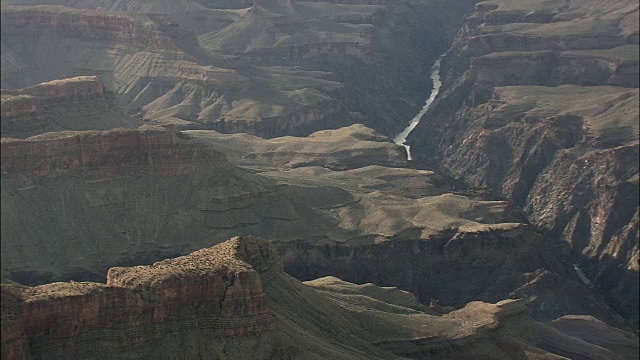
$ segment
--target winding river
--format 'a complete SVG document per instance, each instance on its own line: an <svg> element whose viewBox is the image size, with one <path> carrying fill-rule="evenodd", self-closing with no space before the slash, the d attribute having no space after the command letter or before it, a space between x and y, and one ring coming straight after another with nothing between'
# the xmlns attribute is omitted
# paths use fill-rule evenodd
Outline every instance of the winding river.
<svg viewBox="0 0 640 360"><path fill-rule="evenodd" d="M393 139L394 143L405 147L407 154L407 160L412 160L410 149L410 146L405 143L408 136L414 129L417 125L437 96L441 86L440 73L440 63L444 55L441 55L434 63L431 69L431 75L430 77L433 82L433 88L428 99L426 100L425 104L416 116L414 116L407 127Z"/></svg>

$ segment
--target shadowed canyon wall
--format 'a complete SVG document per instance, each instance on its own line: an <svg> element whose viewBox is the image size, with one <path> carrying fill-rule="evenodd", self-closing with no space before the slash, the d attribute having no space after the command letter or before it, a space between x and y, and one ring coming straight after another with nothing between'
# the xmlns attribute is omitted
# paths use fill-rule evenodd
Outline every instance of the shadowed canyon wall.
<svg viewBox="0 0 640 360"><path fill-rule="evenodd" d="M563 7L551 3L541 9L534 5L514 5L504 0L478 3L475 12L468 17L442 64L444 84L440 95L409 139L415 157L475 186L485 187L525 209L530 220L554 238L566 243L587 275L612 306L637 323L638 281L638 45L637 4L627 1L614 1L607 5L594 2L569 2ZM608 15L598 17L598 11Z"/></svg>

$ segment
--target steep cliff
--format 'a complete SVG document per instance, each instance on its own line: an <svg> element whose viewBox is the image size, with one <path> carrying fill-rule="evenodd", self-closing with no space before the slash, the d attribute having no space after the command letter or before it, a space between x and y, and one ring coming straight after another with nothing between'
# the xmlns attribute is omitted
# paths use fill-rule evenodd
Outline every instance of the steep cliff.
<svg viewBox="0 0 640 360"><path fill-rule="evenodd" d="M2 242L2 266L11 273L22 274L27 283L38 283L52 275L54 280L62 274L78 274L81 278L102 279L107 266L156 260L163 257L202 247L214 238L221 241L240 229L273 225L294 231L299 217L294 206L278 194L280 190L270 181L232 166L220 152L179 138L176 134L161 129L145 127L133 130L117 129L104 132L61 132L44 134L26 139L2 139Z"/></svg>
<svg viewBox="0 0 640 360"><path fill-rule="evenodd" d="M394 168L370 167L343 173L307 174L308 166L302 167L299 175L287 181L278 173L258 175L231 164L223 154L210 145L185 139L183 135L152 127L145 127L134 130L116 129L108 131L66 132L48 133L25 139L2 139L2 235L2 267L16 277L30 283L76 274L83 278L94 279L108 267L118 263L137 263L200 248L213 239L219 241L237 234L274 234L281 241L304 239L333 239L341 242L361 238L391 238L413 227L426 236L447 227L515 222L520 218L501 202L483 202L461 196L445 195L452 186L435 174L426 182L415 178L427 173L409 170L413 180L401 181L393 177ZM367 162L362 149L378 148L388 159L379 164L392 166L401 162L401 155L394 146L369 130L356 130L354 135L335 139L332 132L322 132L311 138L295 140L299 150L318 148L318 144L332 144L332 150L325 149L317 154L317 164L330 167L347 159ZM263 163L267 170L277 168L269 160L283 157L257 156L253 163ZM378 225L379 217L388 215L395 220ZM430 211L442 215L434 219L426 215ZM440 206L452 200L457 204L452 207ZM481 213L490 209L491 215Z"/></svg>
<svg viewBox="0 0 640 360"><path fill-rule="evenodd" d="M331 274L353 281L397 286L415 293L426 303L433 299L459 307L472 300L496 301L517 295L540 298L531 305L537 319L573 313L596 315L610 323L618 324L617 316L599 302L580 281L568 259L545 238L526 225L522 214L503 201L482 201L475 192L430 171L393 168L402 162L399 148L371 130L358 126L318 133L306 138L287 138L256 141L248 148L245 136L189 131L187 135L150 127L84 132L53 132L25 139L2 139L2 269L8 278L30 285L63 280L102 280L110 266L144 264L216 243L234 235L269 234L278 239L277 247L284 255L285 269L302 280ZM233 164L217 149L236 154L230 158L239 165L252 167L250 172ZM381 153L376 166L368 165L372 148ZM556 280L528 286L542 275ZM241 155L236 149L242 148L256 156ZM568 293L558 283L572 284ZM316 153L300 163L301 155Z"/></svg>
<svg viewBox="0 0 640 360"><path fill-rule="evenodd" d="M280 272L275 254L270 254L266 243L260 243L253 239L234 238L217 246L195 252L187 256L162 261L149 266L139 266L131 268L110 268L106 284L85 282L53 283L30 288L16 285L3 284L2 294L15 302L10 305L3 304L3 316L10 314L7 324L3 321L2 338L3 359L40 358L81 358L95 355L94 351L109 348L100 358L151 356L154 347L168 337L184 339L195 335L201 341L227 336L256 335L274 328L274 318L267 307L266 298L258 272ZM186 348L164 358L176 358L179 353L190 353Z"/></svg>
<svg viewBox="0 0 640 360"><path fill-rule="evenodd" d="M370 282L380 285L394 286L413 292L425 305L434 300L446 305L459 307L473 300L494 301L513 296L538 297L530 305L535 317L547 318L570 313L589 313L613 323L620 323L621 319L614 314L582 283L565 251L527 225L524 215L504 202L482 200L486 194L430 171L398 168L402 155L389 156L392 145L370 130L359 125L341 129L322 131L305 138L288 137L265 140L242 134L223 134L207 131L185 131L189 136L223 151L233 163L251 168L265 176L291 186L287 191L291 198L327 209L336 222L336 229L325 238L307 239L275 243L283 257L286 271L299 279L307 280L329 275L357 283ZM347 190L341 197L326 191L328 186Z"/></svg>
<svg viewBox="0 0 640 360"><path fill-rule="evenodd" d="M96 75L114 92L118 105L128 112L155 123L190 129L212 129L224 132L245 132L264 137L290 135L303 136L315 131L362 123L388 135L396 134L420 106L428 89L428 66L446 46L456 31L459 18L470 9L471 0L453 4L442 0L396 2L376 1L346 1L326 2L279 0L258 1L245 8L212 9L206 2L192 0L154 2L134 0L116 2L63 0L47 1L13 0L14 5L3 4L3 26L2 86L6 88L27 87L43 81L79 75Z"/></svg>
<svg viewBox="0 0 640 360"><path fill-rule="evenodd" d="M7 90L3 89L1 94L2 104L0 111L0 117L2 124L2 136L15 138L26 137L46 132L66 130L104 130L120 127L127 128L134 128L140 126L141 122L124 114L113 107L113 100L97 77L85 76L46 82L25 89Z"/></svg>
<svg viewBox="0 0 640 360"><path fill-rule="evenodd" d="M161 261L148 266L110 268L107 283L55 283L31 287L2 283L2 357L8 359L81 359L89 357L100 359L134 358L175 359L181 358L204 359L394 359L430 356L461 358L491 356L498 359L511 358L515 353L526 359L559 358L556 354L602 358L631 359L637 355L637 336L608 326L588 316L562 318L550 323L538 323L527 316L527 301L507 300L495 303L471 302L461 309L444 315L430 315L408 294L393 288L382 288L369 284L360 287L335 278L321 279L303 284L284 274L274 248L269 242L253 237L235 237L223 243L181 257ZM594 335L603 328L609 333L606 339ZM589 324L576 331L576 324ZM535 329L536 337L530 335L530 329Z"/></svg>
<svg viewBox="0 0 640 360"><path fill-rule="evenodd" d="M114 95L116 107L139 118L160 124L194 128L200 126L228 131L243 131L270 136L286 133L303 134L331 125L331 121L347 123L349 116L340 100L340 92L336 83L317 78L319 74L302 75L296 87L283 82L281 72L275 69L245 71L247 76L239 76L237 71L216 66L220 61L214 59L201 48L194 33L180 28L168 15L112 12L78 9L62 6L18 6L3 4L2 11L3 29L2 88L15 88L32 86L40 82L80 75L96 75ZM276 90L272 93L263 89L263 85Z"/></svg>
<svg viewBox="0 0 640 360"><path fill-rule="evenodd" d="M638 5L631 1L593 2L574 1L515 4L505 1L479 2L474 13L468 17L442 64L444 84L441 94L409 139L416 158L444 170L447 174L476 186L485 187L523 208L533 223L570 247L575 259L611 305L631 320L637 322L638 282L638 107Z"/></svg>

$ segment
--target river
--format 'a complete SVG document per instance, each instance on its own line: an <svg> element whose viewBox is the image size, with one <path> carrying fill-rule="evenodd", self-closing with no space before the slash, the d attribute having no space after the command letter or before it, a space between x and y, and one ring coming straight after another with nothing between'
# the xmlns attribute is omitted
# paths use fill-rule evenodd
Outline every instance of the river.
<svg viewBox="0 0 640 360"><path fill-rule="evenodd" d="M410 150L410 146L405 143L408 136L418 124L421 118L423 117L438 94L441 86L440 73L440 63L444 55L441 55L435 62L432 67L430 77L433 82L433 89L430 94L424 105L417 115L413 117L408 126L393 139L394 143L405 147L407 154L407 160L411 161L412 158Z"/></svg>

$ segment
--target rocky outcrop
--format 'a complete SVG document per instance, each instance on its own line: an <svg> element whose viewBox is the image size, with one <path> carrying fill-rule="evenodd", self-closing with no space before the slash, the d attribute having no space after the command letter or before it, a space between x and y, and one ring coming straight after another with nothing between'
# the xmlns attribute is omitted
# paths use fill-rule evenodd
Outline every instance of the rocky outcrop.
<svg viewBox="0 0 640 360"><path fill-rule="evenodd" d="M224 142L191 141L183 134L152 127L98 131L49 133L25 139L2 139L2 235L2 265L9 277L31 285L63 279L99 280L109 267L119 264L139 264L190 251L237 234L271 233L286 242L303 238L344 242L361 238L370 240L414 237L425 238L436 232L452 226L471 229L522 221L521 217L503 202L480 201L460 195L447 194L457 186L431 172L378 166L355 169L368 162L374 153L380 165L398 166L403 164L400 148L372 130L357 126L347 129L320 132L309 138L289 138L255 141L253 151L248 145L253 137L246 135L218 135ZM250 152L255 156L233 155L247 158L248 164L261 172L277 168L295 169L299 174L256 174L232 165L221 152L237 147Z"/></svg>
<svg viewBox="0 0 640 360"><path fill-rule="evenodd" d="M425 304L432 299L460 307L470 300L499 301L533 280L529 274L546 270L562 281L575 283L575 295L559 296L552 311L542 310L534 314L542 318L579 311L615 320L608 310L601 307L580 283L570 263L548 241L523 224L523 215L504 202L476 200L471 192L429 171L391 168L403 158L399 147L385 141L386 137L359 125L344 129L321 131L307 138L281 138L257 141L250 135L223 135L191 131L186 135L151 127L129 130L49 133L25 139L4 139L2 145L2 193L3 271L9 278L31 285L68 279L100 280L113 265L138 265L181 254L237 234L268 233L278 235L278 248L283 252L287 271L304 280L331 274L351 281L393 285L416 293ZM521 293L531 297L562 291L552 286ZM232 155L233 160L263 174L250 173L233 165L216 147ZM357 168L370 161L370 153L378 154L381 165ZM469 264L462 270L459 260ZM396 258L411 259L399 264Z"/></svg>
<svg viewBox="0 0 640 360"><path fill-rule="evenodd" d="M56 80L39 84L30 88L14 90L2 90L2 95L29 95L47 101L67 101L78 104L98 99L106 103L106 91L103 85L96 76L82 76L60 80ZM4 108L2 114L6 114Z"/></svg>
<svg viewBox="0 0 640 360"><path fill-rule="evenodd" d="M58 0L54 1L16 0L17 6L4 6L2 10L5 18L2 87L26 87L39 82L77 75L97 75L115 95L117 105L129 113L153 123L184 129L211 129L223 132L246 132L268 138L287 135L304 136L315 131L362 123L388 135L396 134L420 107L428 88L429 63L443 50L456 31L458 20L473 1L453 6L445 1L396 3L373 1L322 2L314 1L258 1L246 9L238 10L238 3L226 9L218 9L223 3L186 0L175 3L153 3L130 0L112 4L99 1ZM333 90L338 87L343 90L338 94ZM61 53L61 48L74 50Z"/></svg>
<svg viewBox="0 0 640 360"><path fill-rule="evenodd" d="M338 227L325 239L306 239L276 244L284 257L286 270L299 279L306 280L328 275L337 276L356 283L371 282L379 285L399 287L417 294L424 305L435 299L446 306L461 306L471 300L495 301L508 297L537 297L533 311L535 317L547 318L577 311L585 311L621 324L620 319L599 302L576 275L567 252L522 223L526 222L523 215L503 202L472 200L481 194L428 171L395 168L403 154L388 155L393 145L374 132L362 126L352 126L346 128L317 132L305 138L288 137L265 140L244 134L222 134L206 131L185 131L188 136L215 147L226 153L231 161L242 166L248 166L292 187L286 190L290 197L329 210ZM342 193L310 188L310 184L342 188L349 191ZM360 167L372 163L378 166ZM406 260L399 264L398 257Z"/></svg>
<svg viewBox="0 0 640 360"><path fill-rule="evenodd" d="M134 130L118 129L109 131L65 132L51 133L25 139L2 139L2 186L3 202L2 233L6 240L2 244L3 269L29 284L40 284L52 274L54 280L66 273L77 279L103 279L108 267L118 264L138 264L188 252L189 243L199 243L193 248L199 248L213 240L221 241L244 228L259 228L273 222L280 222L275 228L289 228L293 225L278 219L287 219L293 222L302 221L289 201L281 196L272 182L232 166L221 153L211 148L187 141L166 130L149 127ZM69 260L60 268L54 264L56 258ZM27 254L19 249L26 245L35 249ZM23 231L26 226L36 231L28 234ZM32 217L23 215L33 211L40 214ZM52 232L51 227L57 228L61 225L66 229ZM50 204L51 196L62 196ZM216 236L205 235L215 228ZM34 202L24 201L23 196L31 197ZM50 250L58 255L51 258ZM175 240L183 237L187 242ZM93 239L88 244L84 239Z"/></svg>
<svg viewBox="0 0 640 360"><path fill-rule="evenodd" d="M442 64L444 84L439 96L409 139L416 158L444 170L447 174L476 186L482 186L524 208L532 222L570 247L576 260L612 306L630 320L637 323L637 296L638 242L637 224L638 123L636 70L638 66L637 24L627 19L637 16L637 7L628 1L618 1L606 8L595 3L567 2L563 8L552 2L539 9L526 4L516 5L500 1L480 3L466 21ZM610 15L602 18L590 14L598 9ZM584 18L574 17L576 13L586 14Z"/></svg>
<svg viewBox="0 0 640 360"><path fill-rule="evenodd" d="M2 31L8 33L18 32L23 33L40 33L47 29L57 32L68 33L94 40L105 41L117 41L133 47L146 48L164 48L173 45L169 38L155 27L155 23L123 14L118 16L114 14L85 12L61 7L19 7L7 6L2 13Z"/></svg>
<svg viewBox="0 0 640 360"><path fill-rule="evenodd" d="M299 104L290 108L274 107L273 112L253 119L241 116L245 114L226 114L200 127L210 128L220 132L229 134L238 133L245 133L265 138L273 138L285 136L304 136L325 128L338 128L349 123L353 116L347 112L344 103L329 97L324 97L310 104Z"/></svg>
<svg viewBox="0 0 640 360"><path fill-rule="evenodd" d="M199 46L194 34L182 29L168 17L157 14L145 15L92 11L61 6L21 6L7 5L2 8L2 30L9 43L7 51L17 58L18 62L9 62L3 71L8 78L3 79L3 87L29 84L34 76L46 81L62 72L68 76L73 72L68 68L73 64L79 65L88 73L92 74L97 72L101 75L106 71L117 71L118 64L105 59L99 62L84 53L85 42L99 44L99 48L117 48L119 55L130 54L138 52L148 57L155 57L164 61L157 61L153 69L145 69L145 65L128 67L129 74L135 74L139 76L151 75L154 71L158 75L200 79L214 79L221 83L232 83L238 79L235 70L217 68L203 63L209 58ZM25 72L19 62L29 51L37 53L41 49L29 49L28 42L51 35L57 41L68 42L79 49L74 54L76 58L69 58L69 64L62 64L62 69L48 69L34 61L31 65L36 65L35 72L22 79L12 78ZM13 44L20 39L28 39L26 52L14 49ZM72 54L57 54L52 56L69 56ZM139 56L139 61L146 62ZM108 54L112 57L117 54ZM64 59L53 59L59 61Z"/></svg>
<svg viewBox="0 0 640 360"><path fill-rule="evenodd" d="M524 85L535 85L556 86L566 84L573 84L590 86L601 85L615 85L629 87L638 87L638 45L623 45L615 48L598 50L542 51L519 51L493 52L486 55L470 58L469 74L478 82L491 84L495 86ZM527 68L526 73L521 70Z"/></svg>
<svg viewBox="0 0 640 360"><path fill-rule="evenodd" d="M23 140L2 139L2 173L14 176L67 176L80 173L102 179L120 175L135 175L136 170L144 174L147 169L149 174L179 175L192 171L188 166L208 162L224 162L224 156L215 150L187 145L180 141L176 134L158 128L144 127L136 130L117 129L106 132L89 131L85 132L58 132L45 134Z"/></svg>
<svg viewBox="0 0 640 360"><path fill-rule="evenodd" d="M158 339L171 336L189 326L197 326L209 336L227 336L256 335L274 328L274 319L268 308L259 273L279 272L278 259L267 243L251 238L234 238L224 243L195 252L187 256L162 261L149 266L109 269L107 284L91 283L53 283L32 288L3 284L3 297L13 298L10 306L3 301L3 314L10 312L12 319L2 327L2 356L6 359L20 359L44 356L55 358L65 354L76 358L90 347L95 340L96 331L110 329L115 353L124 353L135 342L149 343L154 340L138 335L130 340L131 329L155 328L157 332L152 336Z"/></svg>
<svg viewBox="0 0 640 360"><path fill-rule="evenodd" d="M93 76L83 76L43 83L28 88L11 90L3 89L1 94L2 100L2 106L0 113L3 137L27 137L46 132L66 130L100 130L121 127L139 127L142 123L121 113L113 108L111 97L97 77Z"/></svg>
<svg viewBox="0 0 640 360"><path fill-rule="evenodd" d="M149 266L119 267L110 269L107 283L55 283L32 287L2 283L2 357L8 359L28 359L44 357L54 359L80 359L90 357L101 359L152 357L160 359L188 358L199 359L269 359L278 358L301 359L318 358L345 359L389 359L430 356L467 358L481 356L489 351L494 358L505 359L519 353L526 359L532 354L554 358L554 354L630 358L637 354L637 337L587 316L566 316L550 324L534 321L527 315L529 302L521 300L503 300L494 304L476 301L441 316L428 315L410 294L394 288L381 288L371 284L357 285L334 278L301 283L284 274L274 247L267 241L253 237L236 237L213 247L202 249L185 256L161 261ZM607 329L607 337L595 337L594 329ZM590 323L576 331L576 320Z"/></svg>
<svg viewBox="0 0 640 360"><path fill-rule="evenodd" d="M300 242L276 245L282 254L285 270L296 277L305 280L330 275L356 283L371 282L381 286L394 286L415 294L423 305L435 300L444 306L461 307L473 300L493 302L506 298L535 298L528 306L536 318L549 319L568 313L588 313L615 324L624 325L623 320L599 301L581 281L565 257L558 254L558 248L550 239L546 239L523 226L510 229L498 229L479 231L447 231L423 240L400 240L381 242L374 244L315 244Z"/></svg>

